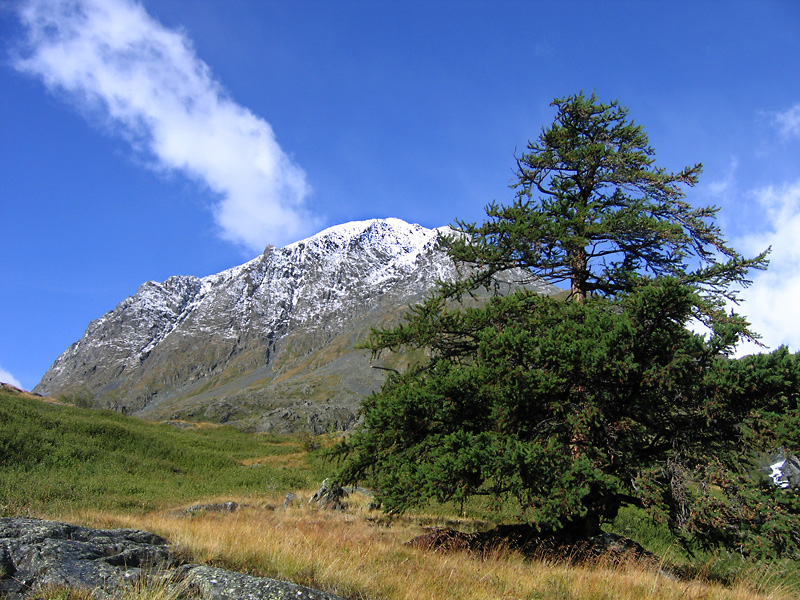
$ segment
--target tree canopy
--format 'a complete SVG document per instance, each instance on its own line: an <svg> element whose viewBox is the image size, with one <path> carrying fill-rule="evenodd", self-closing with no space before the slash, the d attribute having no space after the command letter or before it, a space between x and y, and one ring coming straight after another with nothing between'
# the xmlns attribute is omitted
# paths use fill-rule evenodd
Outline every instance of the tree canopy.
<svg viewBox="0 0 800 600"><path fill-rule="evenodd" d="M517 161L516 195L511 206L488 205L488 220L480 225L459 222L456 233L442 240L454 261L466 267L462 281L441 284L439 291L411 310L401 325L373 332L366 345L376 354L424 348L425 359L394 375L363 406L364 424L338 448L347 457L339 478L352 483L370 476L386 509L397 513L433 500L462 502L480 494L517 507L520 520L574 539L594 535L626 505L638 506L687 536L706 544L748 545L754 552L771 526L770 548L797 549L798 542L785 527L798 507L774 491L765 477L753 479L749 451L774 447L796 419L800 359L781 350L764 360L737 361L726 357L740 338L753 336L745 319L724 309L753 268L766 268L766 253L747 259L728 246L714 222L716 207L697 209L685 202L681 186L696 183L699 164L674 174L657 167L646 136L617 102L606 104L580 94L555 101L555 120ZM472 300L467 296L482 287L491 290L501 271L523 280L533 277L570 285L562 296L542 295L522 286L507 294ZM688 325L699 317L710 329L706 336L694 333ZM775 516L767 527L764 509L769 504Z"/></svg>
<svg viewBox="0 0 800 600"><path fill-rule="evenodd" d="M767 250L755 258L745 258L728 245L714 220L719 207L693 208L685 199L684 187L696 185L703 166L698 163L673 174L655 165L655 153L643 128L628 119L628 110L616 101L607 104L599 102L595 94L588 97L581 93L552 102L557 111L554 120L516 161L515 199L508 207L492 203L486 208L489 219L480 225L458 221L459 234L449 239L449 251L456 261L477 266L476 274L467 284L482 283L499 271L519 268L555 283L569 282L571 295L580 301L590 294L612 296L632 290L641 276L673 276L703 292L694 315L704 321L720 317L726 300L737 301L738 286L748 285L748 270L766 268Z"/></svg>

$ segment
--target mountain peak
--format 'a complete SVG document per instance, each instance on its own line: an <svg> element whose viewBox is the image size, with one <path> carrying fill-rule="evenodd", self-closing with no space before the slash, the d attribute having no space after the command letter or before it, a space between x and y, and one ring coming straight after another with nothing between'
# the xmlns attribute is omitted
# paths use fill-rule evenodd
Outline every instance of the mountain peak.
<svg viewBox="0 0 800 600"><path fill-rule="evenodd" d="M228 420L227 409L220 415L212 408L220 403L249 403L254 413L281 410L318 395L341 426L351 424L361 397L380 383L363 352L354 353L353 346L378 320L401 317L408 305L423 298L440 279L452 277L455 271L448 257L437 248L438 231L392 218L350 222L328 228L313 236L278 249L269 246L262 255L246 263L207 277L173 276L162 282L147 282L115 308L89 324L83 336L55 361L36 388L39 393L77 398L89 405L148 415ZM307 382L318 376L327 382L293 388L297 376ZM347 364L348 373L336 373L335 364Z"/></svg>
<svg viewBox="0 0 800 600"><path fill-rule="evenodd" d="M398 218L384 218L350 222L330 227L308 238L289 244L284 248L289 250L299 247L306 247L313 245L324 244L328 247L336 246L345 248L357 242L365 247L370 246L387 248L395 247L400 251L411 248L421 248L436 238L441 231L449 230L448 226L430 230L418 224L410 224Z"/></svg>
<svg viewBox="0 0 800 600"><path fill-rule="evenodd" d="M268 246L263 254L244 264L207 277L174 276L161 283L145 282L135 294L89 325L84 335L58 358L33 391L43 394L65 396L95 407L110 408L153 418L175 418L229 422L257 430L297 430L324 431L330 426L345 428L353 425L361 400L380 385L385 372L370 368L368 354L353 348L374 327L400 321L409 307L429 294L439 281L456 277L455 265L439 247L438 236L449 228L430 229L394 218L347 222L278 249Z"/></svg>

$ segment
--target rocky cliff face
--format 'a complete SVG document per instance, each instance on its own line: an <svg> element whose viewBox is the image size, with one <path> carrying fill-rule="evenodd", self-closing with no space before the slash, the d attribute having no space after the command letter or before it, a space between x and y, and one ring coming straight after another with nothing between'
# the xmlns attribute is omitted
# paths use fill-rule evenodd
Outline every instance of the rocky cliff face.
<svg viewBox="0 0 800 600"><path fill-rule="evenodd" d="M352 348L372 327L399 319L409 305L422 299L438 280L455 277L455 267L437 245L438 231L392 219L348 223L333 227L310 238L279 249L268 247L262 256L242 265L209 277L174 276L161 283L149 282L111 311L89 325L83 337L59 357L34 390L39 394L63 396L93 407L105 407L155 418L208 420L233 423L253 430L281 431L308 430L318 432L330 427L345 428L353 425L360 399L381 384L382 372L371 368L367 354Z"/></svg>

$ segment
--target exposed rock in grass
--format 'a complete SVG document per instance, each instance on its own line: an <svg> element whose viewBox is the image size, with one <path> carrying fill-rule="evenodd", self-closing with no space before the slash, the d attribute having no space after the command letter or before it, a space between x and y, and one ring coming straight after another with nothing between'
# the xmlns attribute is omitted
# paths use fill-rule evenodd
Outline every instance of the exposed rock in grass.
<svg viewBox="0 0 800 600"><path fill-rule="evenodd" d="M286 494L283 505L283 510L286 510L293 505L296 499L296 495L295 494L290 492Z"/></svg>
<svg viewBox="0 0 800 600"><path fill-rule="evenodd" d="M234 512L240 508L239 504L230 500L230 502L193 505L183 511L184 514L193 514L201 512L225 512L230 513Z"/></svg>
<svg viewBox="0 0 800 600"><path fill-rule="evenodd" d="M36 589L57 585L104 590L99 596L103 597L123 583L138 578L143 569L154 570L177 566L168 549L168 541L154 534L130 529L121 529L101 531L64 523L22 518L0 518L0 595L11 600L21 599Z"/></svg>
<svg viewBox="0 0 800 600"><path fill-rule="evenodd" d="M327 478L322 483L320 487L311 498L310 503L317 503L322 509L337 510L343 510L347 507L347 503L343 500L350 495L346 490L337 484L330 482Z"/></svg>
<svg viewBox="0 0 800 600"><path fill-rule="evenodd" d="M255 577L211 567L203 566L195 566L188 571L186 580L189 584L190 588L200 592L203 598L218 600L240 600L244 599L261 600L335 600L339 597L327 593L301 586L268 578Z"/></svg>
<svg viewBox="0 0 800 600"><path fill-rule="evenodd" d="M251 600L337 600L336 596L308 588L267 578L254 577L221 569L183 563L182 559L170 548L167 540L151 533L129 529L97 530L65 523L23 518L2 518L0 522L0 596L6 600L23 600L43 589L68 588L91 590L96 599L107 599L127 583L134 583L144 575L170 582L180 582L204 600L246 599Z"/></svg>

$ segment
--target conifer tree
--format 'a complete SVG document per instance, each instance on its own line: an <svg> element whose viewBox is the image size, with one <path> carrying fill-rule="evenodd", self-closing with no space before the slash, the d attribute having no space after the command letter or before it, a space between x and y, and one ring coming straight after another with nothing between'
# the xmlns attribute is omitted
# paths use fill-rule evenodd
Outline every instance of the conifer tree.
<svg viewBox="0 0 800 600"><path fill-rule="evenodd" d="M632 289L639 277L673 276L699 290L704 301L694 314L704 321L721 317L726 301L736 301L739 287L749 285L748 271L765 268L767 251L754 258L746 258L727 245L715 220L718 207L692 207L685 199L684 187L696 185L703 166L698 163L673 174L655 165L655 154L642 127L628 119L628 110L616 101L607 104L599 102L595 94L588 97L582 93L552 102L558 111L553 121L517 160L516 198L508 207L492 203L486 208L489 219L480 225L458 221L458 234L449 239L449 252L456 261L479 267L468 285L480 284L500 271L518 268L556 284L568 282L571 296L579 301L594 293L609 297Z"/></svg>
<svg viewBox="0 0 800 600"><path fill-rule="evenodd" d="M800 368L775 385L763 371L749 375L752 394L731 393L742 374L726 358L740 338L755 336L744 318L726 309L752 269L766 268L766 252L747 259L728 246L714 220L717 208L694 208L684 200L683 187L697 183L699 164L672 174L657 166L645 133L618 103L603 104L582 94L555 100L556 118L517 160L516 194L511 206L489 204L485 224L458 223L455 233L441 240L452 258L464 268L461 281L441 284L437 293L412 308L400 326L373 331L366 345L375 355L424 348L424 360L388 377L381 390L364 401L362 427L338 448L346 458L339 479L351 483L370 476L386 509L397 513L435 500L462 503L481 494L518 509L519 519L571 540L594 535L626 505L639 507L702 543L731 543L729 522L741 513L723 510L708 497L709 488L731 490L732 506L749 506L741 493L750 424L777 389L793 389ZM539 294L524 285L533 278L568 286L561 296ZM521 285L509 294L471 299L481 288L496 292L498 280L513 278ZM708 335L695 334L688 326L698 318L708 326Z"/></svg>

